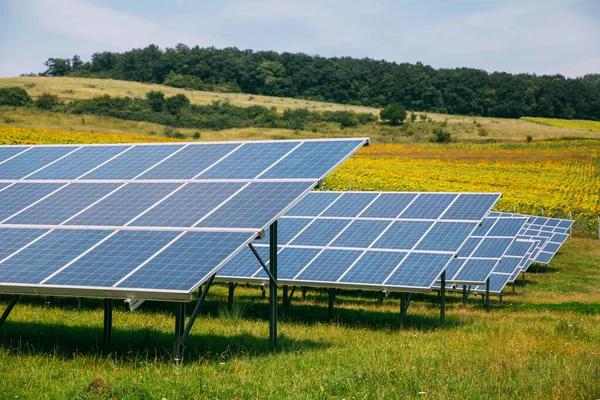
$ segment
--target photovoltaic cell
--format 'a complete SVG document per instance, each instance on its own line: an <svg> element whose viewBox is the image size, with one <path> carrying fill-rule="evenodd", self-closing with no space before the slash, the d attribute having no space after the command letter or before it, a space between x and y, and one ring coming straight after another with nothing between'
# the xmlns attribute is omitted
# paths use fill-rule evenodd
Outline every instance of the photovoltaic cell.
<svg viewBox="0 0 600 400"><path fill-rule="evenodd" d="M407 253L401 252L367 252L348 272L340 281L348 283L360 283L378 285L382 285L384 281L396 267L406 257Z"/></svg>
<svg viewBox="0 0 600 400"><path fill-rule="evenodd" d="M277 236L278 244L281 245L287 244L296 236L306 227L312 222L312 219L302 218L283 218L278 221L278 231ZM260 243L268 244L270 240L270 230L266 228L264 239L257 241Z"/></svg>
<svg viewBox="0 0 600 400"><path fill-rule="evenodd" d="M52 179L75 179L103 163L131 146L90 146L88 147L83 147L70 155L46 167L31 175L27 179L43 180Z"/></svg>
<svg viewBox="0 0 600 400"><path fill-rule="evenodd" d="M499 273L505 273L512 274L519 266L521 258L515 257L503 257L500 263L495 266L493 271Z"/></svg>
<svg viewBox="0 0 600 400"><path fill-rule="evenodd" d="M339 234L345 227L349 225L351 221L347 220L335 220L320 219L316 220L296 238L289 244L308 246L325 246Z"/></svg>
<svg viewBox="0 0 600 400"><path fill-rule="evenodd" d="M277 215L312 187L312 183L302 182L253 182L229 201L201 222L198 226L213 227L263 228L269 223L273 216Z"/></svg>
<svg viewBox="0 0 600 400"><path fill-rule="evenodd" d="M513 239L509 238L484 238L478 247L471 256L473 257L486 258L484 257L500 259L504 254L507 250L513 241Z"/></svg>
<svg viewBox="0 0 600 400"><path fill-rule="evenodd" d="M0 221L1 221L13 215L19 211L48 195L62 186L61 184L51 184L43 183L41 184L14 184L0 191Z"/></svg>
<svg viewBox="0 0 600 400"><path fill-rule="evenodd" d="M4 147L0 147L0 162L3 162L16 155L28 149L28 147L11 146L7 147L6 146Z"/></svg>
<svg viewBox="0 0 600 400"><path fill-rule="evenodd" d="M141 175L138 179L191 179L218 161L239 146L241 145L237 143L230 143L228 144L214 144L202 146L194 145L188 146L173 156ZM242 166L247 165L245 162Z"/></svg>
<svg viewBox="0 0 600 400"><path fill-rule="evenodd" d="M467 259L460 272L456 276L454 280L464 282L481 282L486 280L490 275L492 271L497 264L499 260L480 259Z"/></svg>
<svg viewBox="0 0 600 400"><path fill-rule="evenodd" d="M416 246L416 250L456 251L467 239L476 227L477 223L463 222L437 222L429 232L425 236L421 242Z"/></svg>
<svg viewBox="0 0 600 400"><path fill-rule="evenodd" d="M95 170L83 176L82 179L132 179L143 172L172 154L178 150L184 145L159 145L155 146L136 146Z"/></svg>
<svg viewBox="0 0 600 400"><path fill-rule="evenodd" d="M330 207L321 215L325 217L355 217L359 215L363 209L369 205L377 196L375 193L345 193Z"/></svg>
<svg viewBox="0 0 600 400"><path fill-rule="evenodd" d="M333 192L314 192L306 196L286 213L286 216L318 216L337 199L341 197L341 193Z"/></svg>
<svg viewBox="0 0 600 400"><path fill-rule="evenodd" d="M179 189L159 204L131 223L130 226L175 226L190 227L206 216L217 207L243 187L245 183L190 183L182 185L178 185Z"/></svg>
<svg viewBox="0 0 600 400"><path fill-rule="evenodd" d="M494 206L499 197L499 194L460 194L458 198L443 215L440 219L449 219L456 220L454 219L469 220L481 220L488 213L490 208Z"/></svg>
<svg viewBox="0 0 600 400"><path fill-rule="evenodd" d="M401 214L401 218L428 219L437 219L444 212L457 196L456 194L421 193L418 198L414 200L412 204Z"/></svg>
<svg viewBox="0 0 600 400"><path fill-rule="evenodd" d="M112 231L78 230L64 230L60 229L53 231L26 248L0 264L0 282L26 283L33 284L39 283L74 259L78 255L84 252L109 235Z"/></svg>
<svg viewBox="0 0 600 400"><path fill-rule="evenodd" d="M128 184L124 184L120 189L91 207L66 223L70 225L89 225L120 226L125 224L162 199L182 184L174 184L133 183Z"/></svg>
<svg viewBox="0 0 600 400"><path fill-rule="evenodd" d="M316 249L294 248L284 248L278 255L278 279L289 280L294 278L313 258L319 254L321 250ZM265 279L268 275L261 269L255 276Z"/></svg>
<svg viewBox="0 0 600 400"><path fill-rule="evenodd" d="M342 275L354 262L362 253L361 251L351 250L325 250L301 273L297 277L298 280L312 281L333 282L337 281Z"/></svg>
<svg viewBox="0 0 600 400"><path fill-rule="evenodd" d="M391 226L372 246L374 248L381 248L407 250L412 249L429 229L433 224L432 222L410 221L396 221Z"/></svg>
<svg viewBox="0 0 600 400"><path fill-rule="evenodd" d="M20 249L29 243L38 238L43 234L48 232L48 230L34 229L0 229L0 260L2 260Z"/></svg>
<svg viewBox="0 0 600 400"><path fill-rule="evenodd" d="M198 286L228 257L238 249L241 243L250 241L254 236L253 234L238 232L189 232L184 234L177 241L118 285L120 287L128 287L154 289L175 290L185 291Z"/></svg>
<svg viewBox="0 0 600 400"><path fill-rule="evenodd" d="M400 214L410 203L417 195L416 193L381 193L379 197L361 214L361 217L372 218L397 218Z"/></svg>
<svg viewBox="0 0 600 400"><path fill-rule="evenodd" d="M83 183L79 184L71 184L66 186L62 189L26 210L3 222L5 223L14 224L42 224L55 225L61 223L117 188L121 185L120 184Z"/></svg>
<svg viewBox="0 0 600 400"><path fill-rule="evenodd" d="M431 287L453 257L452 255L444 254L416 253L411 253L406 258L384 284L405 287L420 287L427 288Z"/></svg>
<svg viewBox="0 0 600 400"><path fill-rule="evenodd" d="M52 285L111 287L122 278L145 261L181 233L177 232L155 231L120 231L47 281L46 283Z"/></svg>
<svg viewBox="0 0 600 400"><path fill-rule="evenodd" d="M72 151L76 150L78 147L33 147L32 149L25 152L18 156L0 164L0 175L1 179L20 179L56 160Z"/></svg>
<svg viewBox="0 0 600 400"><path fill-rule="evenodd" d="M371 220L357 220L350 224L332 244L332 246L339 247L346 247L365 248L369 247L378 236L383 232L386 227L390 225L391 221Z"/></svg>
<svg viewBox="0 0 600 400"><path fill-rule="evenodd" d="M513 237L517 235L524 224L526 220L522 218L499 218L488 233L488 236L511 236Z"/></svg>
<svg viewBox="0 0 600 400"><path fill-rule="evenodd" d="M246 246L218 271L218 276L223 277L252 277L259 270L263 268L254 254L248 246ZM254 246L264 263L268 264L269 260L269 247Z"/></svg>
<svg viewBox="0 0 600 400"><path fill-rule="evenodd" d="M295 142L283 142L279 143L247 143L245 144L223 160L216 164L205 172L197 177L201 179L220 179L245 178L250 179L256 177L299 144ZM249 164L247 160L253 160Z"/></svg>

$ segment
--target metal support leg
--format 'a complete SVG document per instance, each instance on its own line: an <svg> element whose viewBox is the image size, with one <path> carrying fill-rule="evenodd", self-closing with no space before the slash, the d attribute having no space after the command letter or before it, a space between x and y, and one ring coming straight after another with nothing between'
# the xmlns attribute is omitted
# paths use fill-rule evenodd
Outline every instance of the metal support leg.
<svg viewBox="0 0 600 400"><path fill-rule="evenodd" d="M402 328L405 324L406 316L407 312L410 302L410 294L408 293L401 293L400 296L401 296L400 311L400 323Z"/></svg>
<svg viewBox="0 0 600 400"><path fill-rule="evenodd" d="M288 315L288 308L289 304L288 293L288 285L283 285L283 292L282 296L283 308L283 318L286 319Z"/></svg>
<svg viewBox="0 0 600 400"><path fill-rule="evenodd" d="M329 296L328 303L328 311L329 319L332 320L333 320L333 312L335 296L335 288L329 288L328 292Z"/></svg>
<svg viewBox="0 0 600 400"><path fill-rule="evenodd" d="M83 305L83 299L84 298L80 297L78 299L78 310L81 310Z"/></svg>
<svg viewBox="0 0 600 400"><path fill-rule="evenodd" d="M183 360L184 350L184 345L182 341L183 331L184 333L185 317L185 303L180 303L176 305L175 312L175 332L174 355L174 359L177 364Z"/></svg>
<svg viewBox="0 0 600 400"><path fill-rule="evenodd" d="M515 291L515 281L513 281L512 284L512 292L514 295Z"/></svg>
<svg viewBox="0 0 600 400"><path fill-rule="evenodd" d="M110 344L112 339L112 319L113 303L113 299L104 299L104 325L103 340L105 344Z"/></svg>
<svg viewBox="0 0 600 400"><path fill-rule="evenodd" d="M489 292L490 282L489 277L486 281L486 285L485 300L485 306L488 307L489 307Z"/></svg>
<svg viewBox="0 0 600 400"><path fill-rule="evenodd" d="M307 287L302 287L302 301L305 302L306 302Z"/></svg>
<svg viewBox="0 0 600 400"><path fill-rule="evenodd" d="M234 282L230 282L228 285L228 310L231 311L233 306L234 291L236 286Z"/></svg>
<svg viewBox="0 0 600 400"><path fill-rule="evenodd" d="M524 270L522 274L523 283L525 283L526 279L525 272Z"/></svg>
<svg viewBox="0 0 600 400"><path fill-rule="evenodd" d="M270 261L269 263L270 277L270 343L274 348L277 344L277 316L278 312L277 293L277 255L278 251L277 242L277 221L274 221L270 227Z"/></svg>
<svg viewBox="0 0 600 400"><path fill-rule="evenodd" d="M262 299L265 299L266 297L266 287L263 283L263 285L261 285L261 293Z"/></svg>
<svg viewBox="0 0 600 400"><path fill-rule="evenodd" d="M499 299L499 304L502 305L503 297L502 292L500 292Z"/></svg>
<svg viewBox="0 0 600 400"><path fill-rule="evenodd" d="M381 290L378 294L378 302L381 306L383 304L384 296L384 292L382 291Z"/></svg>
<svg viewBox="0 0 600 400"><path fill-rule="evenodd" d="M467 289L466 285L463 285L462 294L462 307L465 308L466 308L467 298Z"/></svg>
<svg viewBox="0 0 600 400"><path fill-rule="evenodd" d="M0 327L1 327L8 317L14 307L18 301L20 297L20 295L16 295L12 296L8 305L4 312L0 318Z"/></svg>
<svg viewBox="0 0 600 400"><path fill-rule="evenodd" d="M445 301L446 281L445 277L446 279L445 271L444 271L441 276L441 280L440 301L440 320L441 324L445 324Z"/></svg>

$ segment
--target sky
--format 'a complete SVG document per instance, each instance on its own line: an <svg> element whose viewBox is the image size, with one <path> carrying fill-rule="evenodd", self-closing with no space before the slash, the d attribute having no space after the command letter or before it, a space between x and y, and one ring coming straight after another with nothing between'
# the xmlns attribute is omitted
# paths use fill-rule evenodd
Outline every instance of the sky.
<svg viewBox="0 0 600 400"><path fill-rule="evenodd" d="M297 52L328 57L339 56L364 57L399 62L420 62L438 68L468 67L515 73L558 74L571 77L600 72L600 0L266 0L0 0L0 77L17 76L22 73L44 71L43 62L51 57L69 58L78 53L85 62L97 51L124 51L154 43L164 48L183 43L192 46L236 47L244 49Z"/></svg>

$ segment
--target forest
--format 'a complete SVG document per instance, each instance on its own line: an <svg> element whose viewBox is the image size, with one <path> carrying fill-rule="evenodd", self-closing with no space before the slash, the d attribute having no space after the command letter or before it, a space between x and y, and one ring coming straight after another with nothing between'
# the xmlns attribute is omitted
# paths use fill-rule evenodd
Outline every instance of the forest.
<svg viewBox="0 0 600 400"><path fill-rule="evenodd" d="M193 47L180 44L172 48L162 49L155 45L123 52L96 52L88 62L76 55L70 58L50 58L45 63L47 70L40 75L106 78L151 83L157 83L199 90L226 91L275 96L281 96L377 107L398 103L410 110L465 115L516 118L524 116L554 118L600 120L600 74L592 74L576 78L567 78L561 75L510 74L503 72L489 72L471 68L435 69L421 63L398 63L366 58L358 59L348 57L328 58L314 55L245 50L235 48Z"/></svg>

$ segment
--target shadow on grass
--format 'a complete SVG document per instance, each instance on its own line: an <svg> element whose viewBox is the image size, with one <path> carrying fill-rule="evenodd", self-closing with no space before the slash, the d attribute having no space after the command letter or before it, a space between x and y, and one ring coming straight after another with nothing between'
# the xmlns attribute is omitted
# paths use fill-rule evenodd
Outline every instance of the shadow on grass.
<svg viewBox="0 0 600 400"><path fill-rule="evenodd" d="M134 363L149 359L164 361L172 360L175 335L147 328L141 329L123 329L113 326L113 339L111 345L103 345L102 340L103 330L101 326L74 326L57 323L15 322L8 321L0 332L0 344L10 353L20 355L46 355L51 354L64 359L71 359L78 355L115 359L124 362ZM277 348L270 350L268 334L266 330L263 338L249 333L244 333L228 336L206 333L194 333L193 329L185 344L185 360L191 362L202 360L211 361L220 361L224 359L240 357L260 357L272 354L316 350L330 347L330 343L320 340L295 340L279 334ZM197 324L203 321L197 320Z"/></svg>

